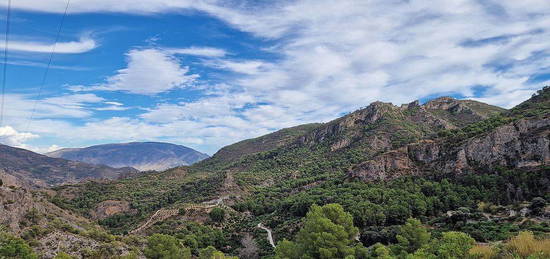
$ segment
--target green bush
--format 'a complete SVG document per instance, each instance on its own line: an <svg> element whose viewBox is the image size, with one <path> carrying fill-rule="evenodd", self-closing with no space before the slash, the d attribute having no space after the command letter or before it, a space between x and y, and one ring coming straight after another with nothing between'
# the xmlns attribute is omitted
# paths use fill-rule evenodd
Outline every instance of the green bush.
<svg viewBox="0 0 550 259"><path fill-rule="evenodd" d="M37 259L38 257L27 243L23 239L19 238L7 233L0 231L0 258L7 258L30 259Z"/></svg>
<svg viewBox="0 0 550 259"><path fill-rule="evenodd" d="M147 258L156 259L191 259L191 253L189 248L183 247L179 240L172 236L160 234L155 234L147 238L147 246L144 250L144 254Z"/></svg>
<svg viewBox="0 0 550 259"><path fill-rule="evenodd" d="M222 222L224 220L225 216L225 210L221 208L216 208L218 207L214 208L209 212L209 217L210 217L212 221L218 222Z"/></svg>

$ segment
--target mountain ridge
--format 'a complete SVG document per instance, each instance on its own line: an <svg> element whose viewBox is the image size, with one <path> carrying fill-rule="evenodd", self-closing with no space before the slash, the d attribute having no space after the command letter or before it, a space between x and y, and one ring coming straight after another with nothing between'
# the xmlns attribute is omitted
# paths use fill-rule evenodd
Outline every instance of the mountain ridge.
<svg viewBox="0 0 550 259"><path fill-rule="evenodd" d="M125 167L132 167L141 171L156 170L165 170L169 168L185 165L189 165L209 157L205 154L184 146L169 143L159 142L130 142L128 143L116 143L97 145L81 148L73 148L63 149L47 153L48 156L89 163L94 164L101 164L116 168Z"/></svg>
<svg viewBox="0 0 550 259"><path fill-rule="evenodd" d="M71 183L76 183L88 179L115 179L121 177L125 177L137 173L137 170L129 167L119 168L113 168L102 165L95 165L58 158L54 158L23 149L0 144L0 168L7 173L15 176L24 181L33 185L44 186L50 186Z"/></svg>

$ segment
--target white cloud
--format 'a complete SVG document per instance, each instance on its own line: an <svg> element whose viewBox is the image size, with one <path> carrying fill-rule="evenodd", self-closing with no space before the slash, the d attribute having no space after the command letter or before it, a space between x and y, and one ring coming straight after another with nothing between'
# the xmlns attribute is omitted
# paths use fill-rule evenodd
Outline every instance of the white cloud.
<svg viewBox="0 0 550 259"><path fill-rule="evenodd" d="M109 106L94 108L94 110L101 111L120 111L127 110L130 108L124 107L123 107L115 105L111 105Z"/></svg>
<svg viewBox="0 0 550 259"><path fill-rule="evenodd" d="M92 39L86 37L82 37L79 41L63 42L59 42L55 45L55 49L54 53L66 54L70 54L81 53L87 52L97 47L97 43ZM38 42L16 41L9 41L9 47L10 51L38 52L45 53L51 53L54 49L54 43L50 44Z"/></svg>
<svg viewBox="0 0 550 259"><path fill-rule="evenodd" d="M258 60L235 61L231 60L225 60L222 59L214 61L207 61L203 64L220 69L228 70L234 72L243 74L254 75L266 70L272 68L271 64Z"/></svg>
<svg viewBox="0 0 550 259"><path fill-rule="evenodd" d="M74 86L70 87L71 90L76 91L104 90L105 91L123 91L137 94L152 95L171 90L171 89L189 86L199 77L195 74L189 74L189 68L180 65L179 61L164 51L157 49L133 49L126 54L128 64L126 68L118 70L116 75L107 78L104 84L92 86Z"/></svg>
<svg viewBox="0 0 550 259"><path fill-rule="evenodd" d="M73 13L102 12L115 12L128 13L149 14L163 12L172 12L186 8L193 8L193 6L207 1L187 0L120 0L116 1L108 0L96 0L92 1L86 0L72 0L69 7L68 12ZM39 1L31 0L20 0L12 2L12 8L40 12L46 12L63 13L66 5L66 1L48 0L43 0ZM7 3L1 3L0 6L5 7Z"/></svg>
<svg viewBox="0 0 550 259"><path fill-rule="evenodd" d="M6 94L5 99L5 115L7 120L11 120L18 121L22 124L28 123L28 120L31 116L32 111L34 110L33 117L38 119L47 118L81 118L90 117L92 114L89 109L90 105L102 102L104 99L93 94L81 94L65 95L43 98L37 101L33 95L11 94Z"/></svg>
<svg viewBox="0 0 550 259"><path fill-rule="evenodd" d="M505 108L511 108L519 104L529 98L533 95L533 90L525 90L519 89L517 90L513 90L506 92L499 92L496 94L489 97L479 98L470 98L478 101L487 103L491 103Z"/></svg>
<svg viewBox="0 0 550 259"><path fill-rule="evenodd" d="M119 111L128 110L129 108L130 107L125 107L123 103L112 101L105 101L102 103L107 105L108 106L98 107L94 108L94 110L101 111Z"/></svg>
<svg viewBox="0 0 550 259"><path fill-rule="evenodd" d="M43 153L46 153L56 151L61 149L64 148L57 145L52 145L48 147Z"/></svg>
<svg viewBox="0 0 550 259"><path fill-rule="evenodd" d="M124 104L119 102L111 101L107 101L103 103L115 106L123 106Z"/></svg>
<svg viewBox="0 0 550 259"><path fill-rule="evenodd" d="M216 48L206 47L191 47L187 48L165 48L164 50L169 53L174 54L190 55L194 56L215 57L222 57L226 55L227 54L225 50Z"/></svg>
<svg viewBox="0 0 550 259"><path fill-rule="evenodd" d="M435 3L431 1L348 1L305 0L274 4L266 8L228 8L224 6L206 6L205 10L238 28L261 37L284 39L271 50L283 57L277 61L251 67L242 69L227 61L225 66L218 62L218 67L236 72L253 71L241 77L234 83L243 87L248 94L255 96L260 100L284 107L291 107L296 113L307 113L317 106L335 105L339 111L348 111L378 99L401 103L431 95L455 93L471 96L474 87L483 86L488 87L486 93L497 96L517 97L514 93L521 89L531 92L542 85L529 83L528 77L545 69L544 58L550 51L550 32L547 28L550 24L550 13L543 11L550 9L550 2L533 0L529 3L514 1L495 2L494 6L485 6L476 1L446 1ZM504 103L493 98L485 98L491 103L508 107L517 102ZM482 42L477 46L466 46L462 43L472 40ZM502 9L503 15L495 15L494 9ZM498 42L490 42L495 37L505 38ZM506 70L499 70L496 65L507 66Z"/></svg>
<svg viewBox="0 0 550 259"><path fill-rule="evenodd" d="M31 133L25 132L19 132L10 126L2 126L4 127L0 127L0 143L11 146L24 148L28 147L23 143L25 142L32 139L38 138L39 136Z"/></svg>

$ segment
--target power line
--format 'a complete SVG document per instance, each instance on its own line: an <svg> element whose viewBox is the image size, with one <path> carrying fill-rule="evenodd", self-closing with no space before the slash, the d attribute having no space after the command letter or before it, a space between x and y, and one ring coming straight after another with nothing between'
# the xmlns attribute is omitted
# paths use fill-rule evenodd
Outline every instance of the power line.
<svg viewBox="0 0 550 259"><path fill-rule="evenodd" d="M5 97L6 79L7 73L7 69L8 63L7 65L8 55L8 48L10 28L11 5L11 0L8 0L7 12L6 19L5 42L4 47L3 71L2 84L1 96L0 113L0 128L3 124L4 111Z"/></svg>
<svg viewBox="0 0 550 259"><path fill-rule="evenodd" d="M63 15L60 22L52 49L51 53L50 53L48 61L45 72L44 72L41 83L39 88L38 95L33 105L32 111L27 124L26 130L27 132L29 128L32 120L36 111L36 106L42 95L42 92L45 85L50 68L52 61L54 53L55 53L57 44L59 40L60 36L65 20L70 3L70 0L67 0L67 1Z"/></svg>

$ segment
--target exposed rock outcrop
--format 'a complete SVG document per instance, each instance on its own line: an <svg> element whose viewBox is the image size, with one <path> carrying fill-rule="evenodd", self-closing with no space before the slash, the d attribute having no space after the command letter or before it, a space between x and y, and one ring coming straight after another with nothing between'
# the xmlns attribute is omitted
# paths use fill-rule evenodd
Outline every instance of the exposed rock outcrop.
<svg viewBox="0 0 550 259"><path fill-rule="evenodd" d="M44 193L29 188L26 183L22 182L18 179L10 175L0 171L0 180L2 180L3 184L0 188L0 225L8 226L11 231L15 233L19 233L26 227L23 223L28 221L29 212L34 211L39 214L46 214L62 218L69 222L82 223L88 223L88 220L73 214L56 206L48 201Z"/></svg>
<svg viewBox="0 0 550 259"><path fill-rule="evenodd" d="M465 173L477 170L491 171L498 167L519 168L529 168L550 164L550 116L542 119L524 119L498 127L486 134L469 139L462 143L449 143L444 140L427 140L412 144L400 149L384 153L354 167L348 174L352 177L367 181L392 178L406 174L417 174L430 171L441 173Z"/></svg>
<svg viewBox="0 0 550 259"><path fill-rule="evenodd" d="M126 201L112 200L107 200L98 204L95 209L90 213L93 220L94 219L104 219L112 216L118 214L124 213L128 213L132 214L138 212L135 210L130 208L130 204Z"/></svg>

